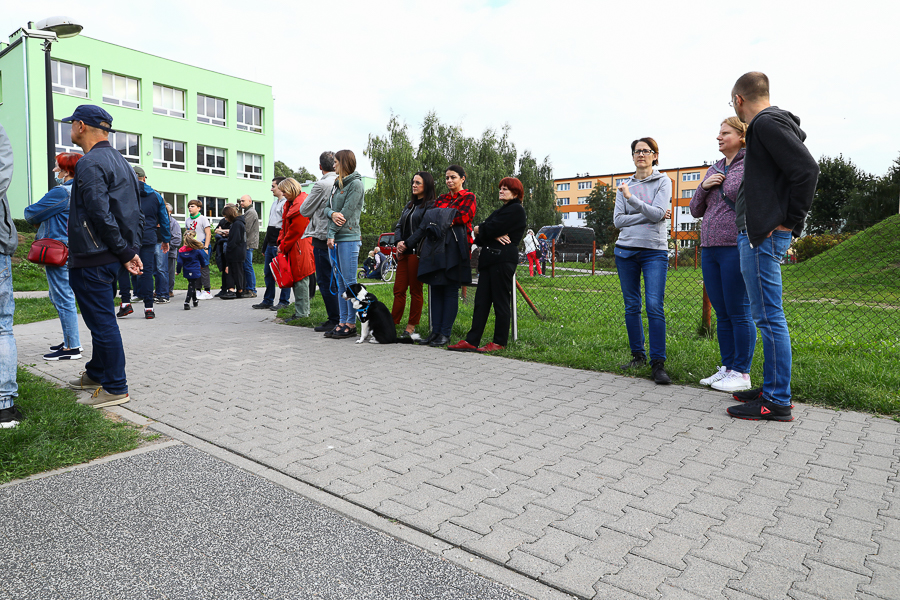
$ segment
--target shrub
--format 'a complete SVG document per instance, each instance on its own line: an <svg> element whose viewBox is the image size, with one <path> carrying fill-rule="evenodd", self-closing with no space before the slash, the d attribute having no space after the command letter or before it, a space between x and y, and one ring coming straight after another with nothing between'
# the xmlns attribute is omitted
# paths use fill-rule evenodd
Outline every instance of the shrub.
<svg viewBox="0 0 900 600"><path fill-rule="evenodd" d="M797 261L800 262L810 259L834 247L853 236L853 233L830 234L812 235L808 235L798 239L793 242L792 247L796 253Z"/></svg>

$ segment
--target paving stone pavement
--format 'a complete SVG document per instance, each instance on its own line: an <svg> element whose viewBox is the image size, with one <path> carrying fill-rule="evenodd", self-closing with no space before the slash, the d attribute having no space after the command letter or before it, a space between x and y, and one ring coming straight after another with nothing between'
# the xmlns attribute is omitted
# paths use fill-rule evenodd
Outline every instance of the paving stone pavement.
<svg viewBox="0 0 900 600"><path fill-rule="evenodd" d="M188 312L178 302L158 307L152 322L132 316L120 321L126 348L132 401L125 407L219 446L579 598L900 599L900 422L859 413L836 411L797 404L794 423L738 421L726 416L730 395L682 386L659 387L646 380L415 346L382 346L327 339L309 329L274 324L274 313L250 309L251 300L211 300ZM20 361L51 378L63 380L80 372L84 363L44 363L39 356L61 336L57 320L15 327Z"/></svg>

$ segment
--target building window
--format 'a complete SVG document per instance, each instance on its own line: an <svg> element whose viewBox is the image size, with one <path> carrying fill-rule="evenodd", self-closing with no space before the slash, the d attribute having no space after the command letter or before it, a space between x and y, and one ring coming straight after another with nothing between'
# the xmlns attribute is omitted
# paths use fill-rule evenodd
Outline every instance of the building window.
<svg viewBox="0 0 900 600"><path fill-rule="evenodd" d="M254 201L253 203L253 207L256 212L258 216L263 215L263 213L264 203L259 201Z"/></svg>
<svg viewBox="0 0 900 600"><path fill-rule="evenodd" d="M197 94L197 121L200 122L224 127L226 126L225 109L225 101L220 99Z"/></svg>
<svg viewBox="0 0 900 600"><path fill-rule="evenodd" d="M569 205L571 199L567 198L559 198L558 201L558 206L564 206Z"/></svg>
<svg viewBox="0 0 900 600"><path fill-rule="evenodd" d="M261 114L263 109L239 103L237 105L237 129L245 131L249 131L258 133L262 133Z"/></svg>
<svg viewBox="0 0 900 600"><path fill-rule="evenodd" d="M692 198L696 190L682 190L682 198Z"/></svg>
<svg viewBox="0 0 900 600"><path fill-rule="evenodd" d="M153 112L157 114L175 117L185 119L185 102L184 91L156 84L153 85Z"/></svg>
<svg viewBox="0 0 900 600"><path fill-rule="evenodd" d="M104 103L113 104L135 109L140 109L140 84L139 80L111 73L103 72L103 92L102 99Z"/></svg>
<svg viewBox="0 0 900 600"><path fill-rule="evenodd" d="M161 194L165 202L173 206L173 210L172 215L176 217L185 217L187 214L187 195L179 193L165 192L158 192Z"/></svg>
<svg viewBox="0 0 900 600"><path fill-rule="evenodd" d="M696 181L700 179L700 172L695 172L693 173L683 173L682 178L683 182Z"/></svg>
<svg viewBox="0 0 900 600"><path fill-rule="evenodd" d="M578 212L577 214L579 219L585 219L586 216L586 212Z"/></svg>
<svg viewBox="0 0 900 600"><path fill-rule="evenodd" d="M579 190L588 189L592 189L593 185L593 181L585 181L581 182L578 182L578 188Z"/></svg>
<svg viewBox="0 0 900 600"><path fill-rule="evenodd" d="M679 208L681 216L682 215L686 215L689 214L689 207L681 207Z"/></svg>
<svg viewBox="0 0 900 600"><path fill-rule="evenodd" d="M682 231L694 231L695 229L696 223L692 222L688 223L680 223L679 226L679 230Z"/></svg>
<svg viewBox="0 0 900 600"><path fill-rule="evenodd" d="M218 175L225 175L225 150L220 148L197 145L197 172Z"/></svg>
<svg viewBox="0 0 900 600"><path fill-rule="evenodd" d="M128 162L135 164L140 164L139 135L118 131L109 134L109 142L115 149L119 151Z"/></svg>
<svg viewBox="0 0 900 600"><path fill-rule="evenodd" d="M200 212L208 218L213 219L220 219L225 206L228 201L226 198L199 196L197 198L203 205Z"/></svg>
<svg viewBox="0 0 900 600"><path fill-rule="evenodd" d="M58 121L55 121L55 151L57 154L69 152L82 154L82 149L76 146L71 139L71 123L62 123Z"/></svg>
<svg viewBox="0 0 900 600"><path fill-rule="evenodd" d="M153 138L153 161L154 167L185 171L185 144L182 142Z"/></svg>
<svg viewBox="0 0 900 600"><path fill-rule="evenodd" d="M566 212L567 213L563 213L562 217L564 220L568 220L570 215L570 213Z"/></svg>
<svg viewBox="0 0 900 600"><path fill-rule="evenodd" d="M242 152L238 152L238 177L247 179L262 180L262 156L260 155Z"/></svg>
<svg viewBox="0 0 900 600"><path fill-rule="evenodd" d="M88 98L88 91L87 82L88 80L86 67L56 60L51 60L51 71L52 91L63 94L84 98Z"/></svg>
<svg viewBox="0 0 900 600"><path fill-rule="evenodd" d="M629 177L622 177L624 178L619 178L615 179L615 186L617 187L623 183L627 181L628 181Z"/></svg>
<svg viewBox="0 0 900 600"><path fill-rule="evenodd" d="M560 183L556 186L557 191L568 191L570 188L570 183Z"/></svg>
<svg viewBox="0 0 900 600"><path fill-rule="evenodd" d="M578 197L578 204L587 204L588 202L588 197Z"/></svg>

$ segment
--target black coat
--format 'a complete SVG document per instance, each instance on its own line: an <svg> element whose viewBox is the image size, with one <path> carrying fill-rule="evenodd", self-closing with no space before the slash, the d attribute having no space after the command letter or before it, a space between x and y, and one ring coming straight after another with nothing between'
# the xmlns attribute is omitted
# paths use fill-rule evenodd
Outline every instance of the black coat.
<svg viewBox="0 0 900 600"><path fill-rule="evenodd" d="M471 271L467 233L464 225L452 225L452 221L458 214L457 209L445 208L434 208L425 212L420 226L410 239L417 245L419 258L418 278L421 282L431 285L471 285Z"/></svg>
<svg viewBox="0 0 900 600"><path fill-rule="evenodd" d="M524 208L518 199L513 199L496 210L482 223L478 225L478 234L475 238L475 243L482 248L479 259L478 267L480 271L497 263L504 262L518 263L518 245L522 241L526 228L526 214ZM510 239L510 244L501 244L496 238L507 234Z"/></svg>
<svg viewBox="0 0 900 600"><path fill-rule="evenodd" d="M243 263L246 258L246 251L247 247L246 238L246 229L243 215L238 217L232 222L227 240L225 255L226 263Z"/></svg>

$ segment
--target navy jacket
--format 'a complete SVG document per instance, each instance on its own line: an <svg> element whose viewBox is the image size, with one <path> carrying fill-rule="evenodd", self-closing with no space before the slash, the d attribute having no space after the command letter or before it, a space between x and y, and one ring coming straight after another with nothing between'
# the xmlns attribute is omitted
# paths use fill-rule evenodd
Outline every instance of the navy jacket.
<svg viewBox="0 0 900 600"><path fill-rule="evenodd" d="M134 257L141 244L143 223L143 216L140 209L138 181L130 164L106 141L100 141L76 164L75 181L73 185L68 226L69 248L70 252L69 266L74 268L105 265L113 262L126 263Z"/></svg>
<svg viewBox="0 0 900 600"><path fill-rule="evenodd" d="M208 256L205 251L184 246L178 251L176 272L183 271L185 279L201 279L201 268L209 265Z"/></svg>
<svg viewBox="0 0 900 600"><path fill-rule="evenodd" d="M144 220L142 238L142 245L154 245L160 242L168 242L171 237L168 212L165 207L165 202L162 197L145 182L139 182L139 189L141 210Z"/></svg>

